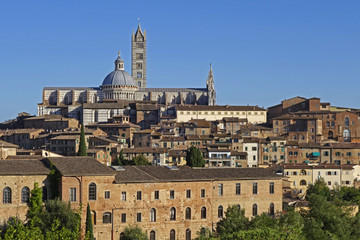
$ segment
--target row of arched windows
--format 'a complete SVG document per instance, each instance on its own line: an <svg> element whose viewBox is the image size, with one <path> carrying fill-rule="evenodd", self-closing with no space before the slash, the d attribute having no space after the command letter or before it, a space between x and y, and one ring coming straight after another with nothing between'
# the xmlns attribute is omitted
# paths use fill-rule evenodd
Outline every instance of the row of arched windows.
<svg viewBox="0 0 360 240"><path fill-rule="evenodd" d="M223 218L224 212L223 206L221 204L218 208L218 218ZM252 214L253 216L257 216L258 214L258 208L257 204L253 204L252 209ZM275 207L273 203L272 202L269 206L269 215L274 215L275 213ZM240 209L241 207L238 203L237 207Z"/></svg>
<svg viewBox="0 0 360 240"><path fill-rule="evenodd" d="M6 204L11 204L12 202L12 189L9 187L5 187L3 190L3 203ZM30 189L26 186L22 188L21 193L21 203L28 203L30 198Z"/></svg>

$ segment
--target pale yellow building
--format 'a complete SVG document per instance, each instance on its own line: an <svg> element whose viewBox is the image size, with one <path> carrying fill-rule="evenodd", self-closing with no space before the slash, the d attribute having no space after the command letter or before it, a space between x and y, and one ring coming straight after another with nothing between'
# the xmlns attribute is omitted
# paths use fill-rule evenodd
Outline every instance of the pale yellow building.
<svg viewBox="0 0 360 240"><path fill-rule="evenodd" d="M215 106L189 105L184 106L177 106L176 108L177 122L187 122L193 119L204 119L207 121L221 121L225 117L236 117L240 119L246 119L248 123L253 124L265 123L267 118L266 111L265 109L255 106L228 106L230 105L222 106Z"/></svg>

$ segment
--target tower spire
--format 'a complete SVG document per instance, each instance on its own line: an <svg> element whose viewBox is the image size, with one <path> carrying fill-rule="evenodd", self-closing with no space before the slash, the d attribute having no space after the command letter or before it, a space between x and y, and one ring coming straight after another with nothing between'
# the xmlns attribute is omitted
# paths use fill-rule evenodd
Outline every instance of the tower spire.
<svg viewBox="0 0 360 240"><path fill-rule="evenodd" d="M212 65L210 62L210 68L207 80L207 84L208 98L208 104L211 105L216 105L216 93L214 85L214 81L213 74Z"/></svg>

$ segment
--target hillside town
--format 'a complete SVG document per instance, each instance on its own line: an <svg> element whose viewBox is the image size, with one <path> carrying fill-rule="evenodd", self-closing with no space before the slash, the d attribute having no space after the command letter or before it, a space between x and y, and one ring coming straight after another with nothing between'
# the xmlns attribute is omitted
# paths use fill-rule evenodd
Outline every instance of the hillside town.
<svg viewBox="0 0 360 240"><path fill-rule="evenodd" d="M330 190L345 186L360 188L360 110L336 105L316 97L308 98L297 96L267 107L251 106L244 103L237 105L217 105L213 66L203 77L204 88L147 88L147 44L146 33L139 24L131 37L131 75L124 70L125 63L119 51L115 60L115 70L108 74L99 87L43 87L42 102L37 105L38 112L37 116L22 112L16 118L0 123L0 181L3 186L0 220L4 222L14 215L25 221L27 216L30 191L37 182L42 191L44 201L55 196L70 204L73 209L79 209L82 205L82 228L85 224L86 206L90 206L95 239L121 239L124 230L129 224L136 225L145 231L149 239L194 239L202 228L215 230L218 222L223 219L229 206L235 205L244 210L245 216L251 218L265 213L272 217L289 209L308 207L306 196L307 188L322 179ZM202 166L190 164L192 150L196 151L203 162ZM54 185L54 171L57 177Z"/></svg>

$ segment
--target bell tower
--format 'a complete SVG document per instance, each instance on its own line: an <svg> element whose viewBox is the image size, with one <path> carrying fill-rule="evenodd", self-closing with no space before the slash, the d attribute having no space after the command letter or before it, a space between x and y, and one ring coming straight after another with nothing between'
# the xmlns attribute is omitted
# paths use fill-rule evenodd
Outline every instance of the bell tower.
<svg viewBox="0 0 360 240"><path fill-rule="evenodd" d="M214 83L213 72L212 68L212 64L210 64L210 68L206 84L207 85L208 97L208 105L212 106L215 105L216 105L216 93Z"/></svg>
<svg viewBox="0 0 360 240"><path fill-rule="evenodd" d="M132 77L139 88L146 88L147 84L146 77L147 76L146 71L146 61L147 57L146 52L146 44L147 46L146 37L146 31L142 32L140 24L139 22L136 32L133 31L132 36L132 69L131 74L132 72Z"/></svg>

